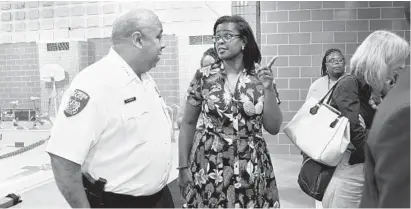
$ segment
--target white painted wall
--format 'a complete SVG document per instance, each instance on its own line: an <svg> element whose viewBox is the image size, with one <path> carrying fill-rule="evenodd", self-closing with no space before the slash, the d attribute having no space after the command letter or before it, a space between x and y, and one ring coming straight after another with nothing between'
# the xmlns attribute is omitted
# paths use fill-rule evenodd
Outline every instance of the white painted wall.
<svg viewBox="0 0 411 209"><path fill-rule="evenodd" d="M111 36L112 24L116 17L123 12L133 7L147 8L154 11L163 23L164 34L187 35L210 34L215 21L219 16L231 14L231 1L79 1L65 2L61 1L49 2L24 2L22 7L21 2L7 1L5 2L0 2L1 8L1 24L0 43L9 43L39 41L57 41L74 39L79 40L85 40L89 38L102 38Z"/></svg>

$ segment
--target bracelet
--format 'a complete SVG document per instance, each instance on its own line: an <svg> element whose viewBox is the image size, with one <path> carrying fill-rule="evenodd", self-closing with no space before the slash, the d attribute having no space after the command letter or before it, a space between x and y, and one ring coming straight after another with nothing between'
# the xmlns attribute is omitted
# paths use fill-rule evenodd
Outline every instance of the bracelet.
<svg viewBox="0 0 411 209"><path fill-rule="evenodd" d="M185 166L180 166L175 169L179 170L184 169L186 168L189 168L189 166L187 165Z"/></svg>
<svg viewBox="0 0 411 209"><path fill-rule="evenodd" d="M280 100L278 91L276 87L276 83L273 82L273 89L276 97L277 103L279 106L281 104L281 100Z"/></svg>

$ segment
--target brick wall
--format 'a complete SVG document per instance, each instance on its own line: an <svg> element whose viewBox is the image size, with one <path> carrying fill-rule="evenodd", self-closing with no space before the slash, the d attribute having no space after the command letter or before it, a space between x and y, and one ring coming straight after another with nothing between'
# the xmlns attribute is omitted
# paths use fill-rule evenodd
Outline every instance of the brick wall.
<svg viewBox="0 0 411 209"><path fill-rule="evenodd" d="M23 2L9 1L2 1L0 5L0 43L50 42L75 41L83 41L78 48L80 56L78 62L80 70L100 59L107 53L111 43L108 38L111 34L112 26L115 17L126 10L135 6L152 10L158 15L163 24L164 34L175 34L174 38L167 41L168 45L158 67L152 70L154 77L163 93L167 103L178 103L178 85L180 78L178 74L178 70L187 70L176 61L179 53L177 44L181 44L176 37L181 35L186 36L210 34L212 26L217 18L231 13L231 2L217 1L165 2L157 1L153 2L147 1L129 2L107 1L39 1ZM193 59L190 53L184 59L189 60ZM70 75L71 80L75 75Z"/></svg>
<svg viewBox="0 0 411 209"><path fill-rule="evenodd" d="M161 92L161 94L165 99L166 103L171 104L179 104L179 82L178 45L177 37L174 35L164 35L164 42L166 46L162 53L160 60L157 64L156 68L152 69L150 73L156 82L158 87Z"/></svg>
<svg viewBox="0 0 411 209"><path fill-rule="evenodd" d="M345 55L349 65L349 60L357 47L373 30L384 29L392 31L410 41L410 29L405 20L403 8L404 4L410 2L397 2L387 1L383 2L353 1L280 1L274 2L262 1L261 6L261 43L262 47L263 63L275 55L280 55L275 65L274 71L278 88L282 101L281 108L284 117L283 126L289 122L304 102L309 87L313 81L320 77L320 68L323 55L328 48L339 48ZM267 143L274 149L277 154L300 153L285 135L281 133L276 136L266 135ZM409 58L407 64L409 68Z"/></svg>
<svg viewBox="0 0 411 209"><path fill-rule="evenodd" d="M19 99L21 104L18 108L33 108L33 103L28 99L32 96L40 97L42 99L36 105L41 106L42 111L48 111L49 105L48 99L52 91L52 86L40 80L40 75L39 68L46 64L50 64L57 63L67 71L68 81L61 85L57 85L57 92L64 91L72 80L78 73L89 65L100 59L108 53L111 44L109 38L91 39L86 42L79 41L69 42L71 49L64 51L47 51L46 42L41 42L37 44L33 42L29 43L22 43L0 44L0 106L7 109L11 108L10 102ZM166 47L156 68L152 69L150 72L157 84L163 96L168 104L179 104L179 79L178 64L177 39L175 35L164 35ZM51 100L50 107L50 115L54 117L54 104ZM58 96L57 107L61 104Z"/></svg>
<svg viewBox="0 0 411 209"><path fill-rule="evenodd" d="M99 60L108 53L111 46L111 42L109 38L96 38L94 39L90 39L88 40L89 54L89 64L91 64Z"/></svg>
<svg viewBox="0 0 411 209"><path fill-rule="evenodd" d="M90 57L94 54L90 54L89 49L89 42L78 42L78 46L79 64L79 69L80 71L85 68L89 65L89 63Z"/></svg>
<svg viewBox="0 0 411 209"><path fill-rule="evenodd" d="M38 67L38 53L36 43L31 42L29 43L7 44L0 44L0 104L1 108L11 108L10 101L19 100L21 104L19 108L28 108L32 106L30 99L29 101L30 96L40 97L40 82Z"/></svg>
<svg viewBox="0 0 411 209"><path fill-rule="evenodd" d="M73 79L78 72L88 65L88 49L87 42L72 41L67 43L69 47L64 50L55 50L57 51L47 49L47 42L40 42L37 44L39 61L39 69L48 64L57 64L61 66L65 71L67 76L64 82L56 82L56 90L58 94L56 103L59 108L62 92L66 90ZM39 81L41 89L41 105L42 111L49 111L50 115L54 117L54 100L51 100L49 105L49 98L53 96L52 91L52 87L51 83L47 83L43 81Z"/></svg>
<svg viewBox="0 0 411 209"><path fill-rule="evenodd" d="M232 4L232 15L238 15L243 17L250 25L253 31L255 36L257 36L257 10L257 2L249 1L233 1Z"/></svg>
<svg viewBox="0 0 411 209"><path fill-rule="evenodd" d="M177 37L174 35L164 35L164 40L166 47L163 51L160 60L157 64L157 67L151 70L150 73L157 84L161 92L161 94L165 99L168 104L179 104L179 88L178 53L178 46ZM99 60L107 54L111 46L110 38L101 38L97 39L88 39L88 64L91 64Z"/></svg>

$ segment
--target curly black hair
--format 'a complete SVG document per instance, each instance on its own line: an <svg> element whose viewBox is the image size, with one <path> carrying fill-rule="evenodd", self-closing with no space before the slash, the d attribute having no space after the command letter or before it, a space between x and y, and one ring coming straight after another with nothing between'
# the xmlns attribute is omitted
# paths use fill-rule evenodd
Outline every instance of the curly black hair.
<svg viewBox="0 0 411 209"><path fill-rule="evenodd" d="M327 50L322 60L321 75L323 76L327 75L326 60L326 59L330 54L334 52L338 52L342 55L343 55L340 50L335 48L330 48L332 49Z"/></svg>

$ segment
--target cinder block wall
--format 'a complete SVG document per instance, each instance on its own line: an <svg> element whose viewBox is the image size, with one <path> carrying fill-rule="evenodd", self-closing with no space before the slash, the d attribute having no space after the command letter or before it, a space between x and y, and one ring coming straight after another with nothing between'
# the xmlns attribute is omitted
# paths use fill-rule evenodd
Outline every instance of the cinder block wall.
<svg viewBox="0 0 411 209"><path fill-rule="evenodd" d="M79 41L77 66L80 71L106 55L111 45L109 38L112 28L112 22L119 13L137 4L137 2L56 2L51 1L43 2L15 2L9 1L0 3L1 8L0 40L0 60L0 104L2 108L11 108L9 102L18 99L23 102L20 108L32 108L32 102L28 99L32 96L42 97L39 73L39 51L37 42L53 42L68 41L72 42ZM172 104L178 104L178 50L177 39L175 35L165 35L166 48L157 67L152 70L153 76L157 83L166 102ZM150 8L164 16L161 12L170 7L163 2L148 3L140 2L139 6ZM163 26L168 27L175 19L165 18L167 22ZM41 101L43 107L47 107L48 101ZM75 74L70 74L70 81L74 78ZM43 92L49 92L48 88ZM191 7L195 7L194 3Z"/></svg>
<svg viewBox="0 0 411 209"><path fill-rule="evenodd" d="M89 54L88 59L89 57L89 64L91 64L99 60L108 53L109 49L110 49L111 43L109 38L91 38L93 39L88 39Z"/></svg>
<svg viewBox="0 0 411 209"><path fill-rule="evenodd" d="M344 52L349 67L349 60L359 44L372 32L379 29L384 29L392 31L410 41L410 29L405 19L403 7L406 2L381 1L377 2L356 1L261 1L261 30L263 63L275 55L279 55L274 71L276 77L276 81L282 101L281 108L284 118L283 128L289 122L305 101L309 86L320 76L320 68L323 55L328 48L337 48ZM265 135L269 146L273 147L275 154L295 154L300 153L283 132L276 136ZM409 70L409 58L407 64Z"/></svg>
<svg viewBox="0 0 411 209"><path fill-rule="evenodd" d="M10 101L19 100L21 104L19 108L28 108L32 106L30 99L29 101L30 96L40 97L40 75L38 69L38 54L37 45L34 41L29 43L0 44L0 104L1 108L11 108Z"/></svg>
<svg viewBox="0 0 411 209"><path fill-rule="evenodd" d="M163 51L159 62L156 67L150 71L150 73L156 81L157 85L160 90L161 94L165 99L168 104L179 104L179 65L178 60L179 62L178 51L178 41L176 35L164 35L164 40L166 47Z"/></svg>
<svg viewBox="0 0 411 209"><path fill-rule="evenodd" d="M251 27L253 31L255 36L257 36L257 7L256 9L257 2L255 1L233 1L232 4L232 14L241 16L248 22Z"/></svg>
<svg viewBox="0 0 411 209"><path fill-rule="evenodd" d="M179 104L179 82L178 59L178 43L176 35L164 35L164 42L166 46L161 55L160 60L157 64L156 68L152 69L150 73L159 87L161 94L165 99L167 104ZM111 46L110 38L98 38L96 39L88 39L88 57L89 65L99 60L108 53Z"/></svg>

